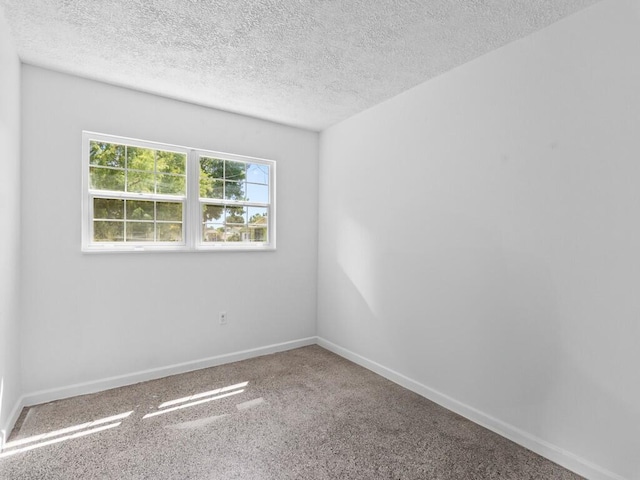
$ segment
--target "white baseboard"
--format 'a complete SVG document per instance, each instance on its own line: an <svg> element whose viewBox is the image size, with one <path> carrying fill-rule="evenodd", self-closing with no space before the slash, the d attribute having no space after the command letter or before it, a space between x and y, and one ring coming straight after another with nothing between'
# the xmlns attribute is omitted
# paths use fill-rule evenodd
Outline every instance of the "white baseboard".
<svg viewBox="0 0 640 480"><path fill-rule="evenodd" d="M38 391L26 394L21 398L23 406L30 406L80 395L88 394L178 374L261 356L315 344L316 336L290 341L201 359L112 377L56 388Z"/></svg>
<svg viewBox="0 0 640 480"><path fill-rule="evenodd" d="M400 385L508 439L590 480L626 480L625 478L607 470L561 448L480 411L384 366L318 336L316 344L380 375L395 383Z"/></svg>
<svg viewBox="0 0 640 480"><path fill-rule="evenodd" d="M7 419L6 420L4 425L0 425L0 452L3 450L4 446L20 415L24 406L24 396L21 396L16 402Z"/></svg>

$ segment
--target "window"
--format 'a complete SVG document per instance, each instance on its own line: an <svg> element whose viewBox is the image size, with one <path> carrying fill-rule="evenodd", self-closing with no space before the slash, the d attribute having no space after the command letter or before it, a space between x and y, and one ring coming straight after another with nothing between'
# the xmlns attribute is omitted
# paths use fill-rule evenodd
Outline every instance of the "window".
<svg viewBox="0 0 640 480"><path fill-rule="evenodd" d="M227 250L231 249L262 250L275 248L275 162L266 160L93 133L83 132L83 251Z"/></svg>

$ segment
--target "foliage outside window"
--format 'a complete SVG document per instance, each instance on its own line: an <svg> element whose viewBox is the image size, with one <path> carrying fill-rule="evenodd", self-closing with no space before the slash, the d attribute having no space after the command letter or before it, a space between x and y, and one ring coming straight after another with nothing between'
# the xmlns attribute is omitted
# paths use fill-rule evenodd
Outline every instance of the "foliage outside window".
<svg viewBox="0 0 640 480"><path fill-rule="evenodd" d="M169 145L165 145L84 132L83 251L261 249L273 249L275 245L273 188L275 178L275 163L270 161Z"/></svg>

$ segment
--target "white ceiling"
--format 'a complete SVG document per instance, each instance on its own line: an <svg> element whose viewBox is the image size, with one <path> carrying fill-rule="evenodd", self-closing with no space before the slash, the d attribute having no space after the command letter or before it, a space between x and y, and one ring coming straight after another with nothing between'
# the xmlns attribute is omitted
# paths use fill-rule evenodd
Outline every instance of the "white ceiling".
<svg viewBox="0 0 640 480"><path fill-rule="evenodd" d="M483 54L529 34L599 0L190 0L0 0L23 62L187 101L314 130L322 129Z"/></svg>

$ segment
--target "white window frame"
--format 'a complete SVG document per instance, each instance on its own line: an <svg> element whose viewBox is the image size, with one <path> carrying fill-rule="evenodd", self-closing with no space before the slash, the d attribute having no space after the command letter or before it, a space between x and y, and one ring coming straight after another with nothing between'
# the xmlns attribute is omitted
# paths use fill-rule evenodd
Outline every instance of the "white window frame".
<svg viewBox="0 0 640 480"><path fill-rule="evenodd" d="M267 251L276 249L276 162L272 160L163 143L142 140L87 131L82 131L82 252L191 252L252 251ZM145 194L91 190L89 183L90 141L93 140L130 146L183 153L187 154L186 175L186 194L182 196L157 194ZM183 242L93 242L93 201L95 197L183 202ZM199 197L200 156L222 160L265 165L269 166L269 202L265 204L256 202L218 199L214 200ZM213 204L250 207L248 206L266 207L268 211L267 220L268 242L203 242L202 204Z"/></svg>

